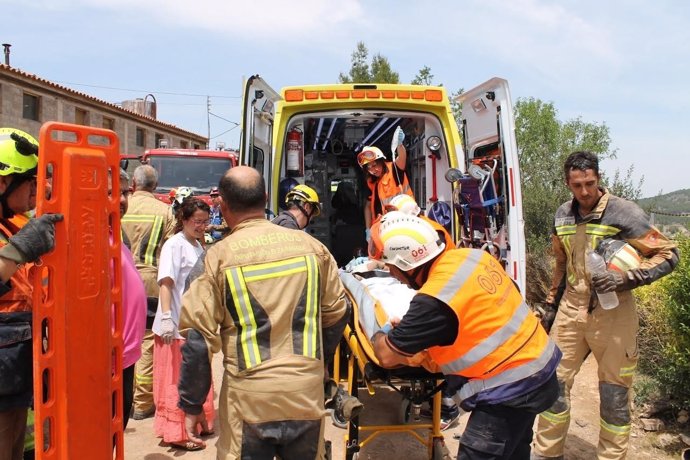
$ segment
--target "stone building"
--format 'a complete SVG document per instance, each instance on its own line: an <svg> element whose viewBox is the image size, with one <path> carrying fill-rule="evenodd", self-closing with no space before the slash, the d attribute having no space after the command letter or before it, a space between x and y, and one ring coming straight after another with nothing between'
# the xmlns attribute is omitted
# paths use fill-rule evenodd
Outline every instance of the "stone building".
<svg viewBox="0 0 690 460"><path fill-rule="evenodd" d="M155 118L155 111L147 110L148 106L145 100L132 101L123 107L54 83L34 75L0 63L0 127L7 126L21 129L37 137L41 126L47 121L57 121L109 129L115 131L120 141L120 150L122 154L141 155L145 150L162 146L169 148L206 149L207 137L181 129L171 124L160 121Z"/></svg>

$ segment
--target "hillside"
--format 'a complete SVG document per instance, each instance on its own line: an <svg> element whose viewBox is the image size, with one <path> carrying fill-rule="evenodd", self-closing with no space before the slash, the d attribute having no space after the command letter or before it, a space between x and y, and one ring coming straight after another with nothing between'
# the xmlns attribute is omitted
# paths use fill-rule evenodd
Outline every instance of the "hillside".
<svg viewBox="0 0 690 460"><path fill-rule="evenodd" d="M640 199L636 202L648 213L654 213L653 218L656 225L658 226L671 227L665 231L673 233L678 230L678 226L690 229L690 189L683 189L653 197ZM684 216L672 215L674 214L687 214Z"/></svg>

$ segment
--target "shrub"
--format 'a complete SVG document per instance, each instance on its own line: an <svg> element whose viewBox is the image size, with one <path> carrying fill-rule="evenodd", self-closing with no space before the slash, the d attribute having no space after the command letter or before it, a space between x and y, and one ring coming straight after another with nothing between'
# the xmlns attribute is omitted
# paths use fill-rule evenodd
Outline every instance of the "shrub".
<svg viewBox="0 0 690 460"><path fill-rule="evenodd" d="M677 240L681 255L681 260L672 274L649 286L636 290L641 328L639 337L640 357L640 370L659 382L660 390L667 395L672 396L674 405L681 407L690 407L690 331L690 257L690 239L682 238Z"/></svg>

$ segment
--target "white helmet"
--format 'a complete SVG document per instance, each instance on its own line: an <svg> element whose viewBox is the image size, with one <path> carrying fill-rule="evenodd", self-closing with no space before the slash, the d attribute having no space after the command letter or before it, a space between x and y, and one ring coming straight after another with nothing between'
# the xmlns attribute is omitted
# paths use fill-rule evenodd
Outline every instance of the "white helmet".
<svg viewBox="0 0 690 460"><path fill-rule="evenodd" d="M357 156L357 160L360 167L363 168L368 164L375 161L381 159L385 160L385 156L381 150L377 147L373 146L364 146L361 152Z"/></svg>
<svg viewBox="0 0 690 460"><path fill-rule="evenodd" d="M190 187L182 186L184 187L179 187L176 189L175 196L175 201L178 205L182 204L184 199L190 196L192 196L193 192L191 188Z"/></svg>
<svg viewBox="0 0 690 460"><path fill-rule="evenodd" d="M445 244L431 225L418 217L397 211L393 211L384 215L381 220L373 224L371 230L371 238L369 246L369 256L373 259L380 260L385 263L393 265L403 271L409 271L431 260L444 250Z"/></svg>
<svg viewBox="0 0 690 460"><path fill-rule="evenodd" d="M608 269L615 270L623 273L629 270L637 268L641 265L641 258L638 252L628 243L624 241L610 238L606 238L600 242L597 248L597 252L604 258Z"/></svg>
<svg viewBox="0 0 690 460"><path fill-rule="evenodd" d="M410 215L418 216L421 210L414 198L406 194L399 194L391 198L389 202L385 207L387 212L395 211L399 211L404 213Z"/></svg>

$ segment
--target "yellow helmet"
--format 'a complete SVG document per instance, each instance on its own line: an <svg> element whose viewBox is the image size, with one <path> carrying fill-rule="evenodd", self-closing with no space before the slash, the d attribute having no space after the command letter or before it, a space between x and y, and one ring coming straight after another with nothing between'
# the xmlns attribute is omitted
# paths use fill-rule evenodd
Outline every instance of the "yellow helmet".
<svg viewBox="0 0 690 460"><path fill-rule="evenodd" d="M0 128L0 175L5 176L13 174L35 174L37 169L38 159L38 142L34 137L23 131L12 128Z"/></svg>
<svg viewBox="0 0 690 460"><path fill-rule="evenodd" d="M386 214L378 221L373 224L371 230L371 237L369 247L369 257L395 266L403 271L409 271L433 259L444 250L445 244L431 225L418 217L397 211L393 211Z"/></svg>
<svg viewBox="0 0 690 460"><path fill-rule="evenodd" d="M317 192L312 188L306 185L300 184L291 189L286 195L285 202L295 201L303 203L308 203L312 205L314 210L312 214L313 218L321 214L321 204Z"/></svg>

